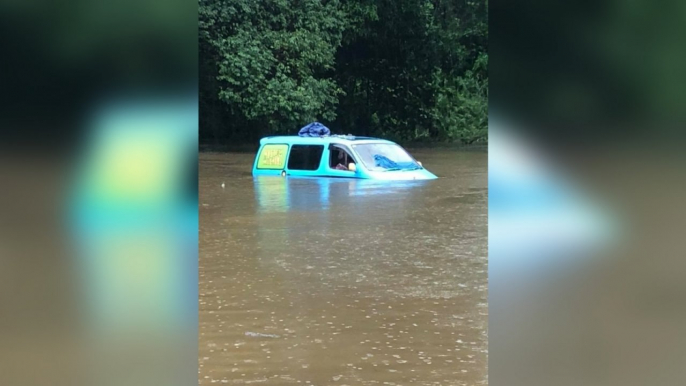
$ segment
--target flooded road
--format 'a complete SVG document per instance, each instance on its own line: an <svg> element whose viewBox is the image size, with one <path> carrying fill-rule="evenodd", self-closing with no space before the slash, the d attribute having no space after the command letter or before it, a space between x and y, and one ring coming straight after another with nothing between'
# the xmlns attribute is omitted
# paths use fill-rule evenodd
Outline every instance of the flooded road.
<svg viewBox="0 0 686 386"><path fill-rule="evenodd" d="M487 385L487 153L449 150L420 150L410 152L440 179L431 181L394 183L338 179L307 179L272 177L253 179L251 172L253 153L200 153L199 384L323 385Z"/></svg>

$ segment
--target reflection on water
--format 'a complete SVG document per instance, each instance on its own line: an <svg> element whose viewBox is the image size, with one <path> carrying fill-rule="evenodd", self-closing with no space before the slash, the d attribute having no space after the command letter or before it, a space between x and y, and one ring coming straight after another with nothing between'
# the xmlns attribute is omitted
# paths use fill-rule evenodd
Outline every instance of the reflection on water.
<svg viewBox="0 0 686 386"><path fill-rule="evenodd" d="M251 177L252 154L202 154L200 161L200 383L343 385L385 384L392 385L470 385L487 383L487 282L486 153L439 152L420 154L423 162L442 178L432 181L382 182L339 179Z"/></svg>
<svg viewBox="0 0 686 386"><path fill-rule="evenodd" d="M369 199L354 203L364 205L379 199L386 201L390 196L397 200L402 196L407 196L415 188L428 184L427 180L393 181L360 180L345 178L276 177L270 176L256 176L254 180L254 187L258 208L258 213L306 211L328 211L331 199L343 206L353 203L352 197L365 196Z"/></svg>

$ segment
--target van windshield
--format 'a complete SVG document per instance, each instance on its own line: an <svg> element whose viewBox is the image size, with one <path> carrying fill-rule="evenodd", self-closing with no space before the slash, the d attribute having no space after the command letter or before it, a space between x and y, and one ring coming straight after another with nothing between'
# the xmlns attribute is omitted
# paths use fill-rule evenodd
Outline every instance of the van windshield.
<svg viewBox="0 0 686 386"><path fill-rule="evenodd" d="M364 165L370 170L412 170L422 168L403 148L396 144L386 143L369 143L367 144L358 144L352 146Z"/></svg>

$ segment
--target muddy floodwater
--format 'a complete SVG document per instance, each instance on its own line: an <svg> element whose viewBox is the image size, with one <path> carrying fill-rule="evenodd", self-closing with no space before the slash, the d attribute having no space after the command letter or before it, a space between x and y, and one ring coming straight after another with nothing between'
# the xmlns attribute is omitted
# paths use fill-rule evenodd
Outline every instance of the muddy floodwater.
<svg viewBox="0 0 686 386"><path fill-rule="evenodd" d="M440 179L421 182L379 182L342 179L313 179L251 176L253 153L200 153L199 384L307 385L487 385L487 282L487 152L425 149L410 152Z"/></svg>

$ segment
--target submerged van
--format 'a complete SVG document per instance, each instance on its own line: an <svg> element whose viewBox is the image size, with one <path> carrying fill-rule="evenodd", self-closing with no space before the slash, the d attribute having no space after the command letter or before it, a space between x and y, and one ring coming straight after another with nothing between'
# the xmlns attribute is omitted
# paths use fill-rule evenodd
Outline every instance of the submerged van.
<svg viewBox="0 0 686 386"><path fill-rule="evenodd" d="M274 136L262 138L254 163L252 175L257 176L265 175L313 177L336 177L384 180L424 180L438 178L428 171L405 150L394 142L378 138L336 135L326 136Z"/></svg>

